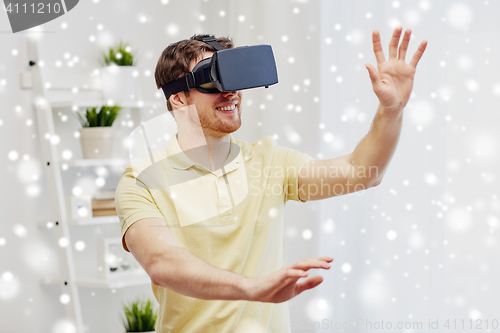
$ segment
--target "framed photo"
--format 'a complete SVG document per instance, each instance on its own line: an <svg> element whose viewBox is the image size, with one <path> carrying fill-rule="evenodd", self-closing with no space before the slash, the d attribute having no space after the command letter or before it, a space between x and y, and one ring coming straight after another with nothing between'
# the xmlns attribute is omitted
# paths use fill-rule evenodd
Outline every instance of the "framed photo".
<svg viewBox="0 0 500 333"><path fill-rule="evenodd" d="M122 247L121 238L106 238L98 240L98 265L99 277L105 279L111 279L141 273L145 273L143 269L135 259L131 253L125 251Z"/></svg>
<svg viewBox="0 0 500 333"><path fill-rule="evenodd" d="M69 201L70 215L73 220L92 218L92 199L90 195L82 195L78 196L70 196Z"/></svg>

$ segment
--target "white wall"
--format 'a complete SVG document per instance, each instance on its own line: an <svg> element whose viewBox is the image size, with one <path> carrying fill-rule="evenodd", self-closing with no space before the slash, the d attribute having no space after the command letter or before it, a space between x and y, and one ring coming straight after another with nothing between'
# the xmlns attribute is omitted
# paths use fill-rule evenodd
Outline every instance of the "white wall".
<svg viewBox="0 0 500 333"><path fill-rule="evenodd" d="M470 320L483 319L482 329L486 329L485 319L495 320L499 291L496 283L499 271L497 235L499 207L495 182L499 163L497 130L499 97L498 60L499 23L495 16L500 8L498 2L478 1L322 1L322 90L321 121L325 127L320 134L333 133L333 142L322 142L322 151L326 157L350 153L368 131L377 107L377 102L364 63L376 64L371 45L371 31L376 28L380 31L386 57L393 28L398 23L414 32L407 58L408 62L422 39L428 39L428 47L417 69L413 94L404 112L402 133L395 156L381 185L362 193L327 200L321 203L321 225L331 219L334 231L320 234L320 252L332 252L336 260L335 269L319 290L322 307L316 313L315 320L327 318L339 323L361 320L375 322L423 322L423 329L414 331L429 331L428 322L439 319L439 329L443 331L446 320L465 320L470 330ZM349 264L351 269L348 273L342 270L343 264ZM365 325L349 331L365 331ZM331 66L336 66L336 72L330 71ZM391 241L388 235L397 235Z"/></svg>

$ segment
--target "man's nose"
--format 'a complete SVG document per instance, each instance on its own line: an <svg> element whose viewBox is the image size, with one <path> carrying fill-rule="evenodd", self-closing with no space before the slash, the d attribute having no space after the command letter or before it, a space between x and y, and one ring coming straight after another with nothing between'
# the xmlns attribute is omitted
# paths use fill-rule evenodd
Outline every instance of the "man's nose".
<svg viewBox="0 0 500 333"><path fill-rule="evenodd" d="M224 91L226 92L222 92L222 96L227 97L231 97L235 95L239 94L240 91Z"/></svg>

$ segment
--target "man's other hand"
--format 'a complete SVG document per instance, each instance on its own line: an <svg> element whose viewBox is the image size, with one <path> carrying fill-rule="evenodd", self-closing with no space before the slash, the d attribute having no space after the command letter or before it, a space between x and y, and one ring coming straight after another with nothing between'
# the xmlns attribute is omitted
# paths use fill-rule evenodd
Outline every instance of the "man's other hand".
<svg viewBox="0 0 500 333"><path fill-rule="evenodd" d="M299 282L299 278L307 278L309 269L316 268L329 269L333 258L329 257L312 257L284 267L272 274L268 276L260 278L250 278L246 280L246 287L249 293L249 299L252 301L278 303L287 301L306 290L311 289L319 285L323 280L323 276L314 276Z"/></svg>

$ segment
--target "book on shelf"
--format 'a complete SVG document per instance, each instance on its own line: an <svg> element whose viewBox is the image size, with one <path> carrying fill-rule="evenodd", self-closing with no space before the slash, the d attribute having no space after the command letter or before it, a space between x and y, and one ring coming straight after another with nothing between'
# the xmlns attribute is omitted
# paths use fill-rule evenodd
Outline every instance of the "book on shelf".
<svg viewBox="0 0 500 333"><path fill-rule="evenodd" d="M99 199L101 200L96 199L92 199L92 208L93 210L110 209L115 209L115 204L114 199Z"/></svg>
<svg viewBox="0 0 500 333"><path fill-rule="evenodd" d="M97 192L94 196L91 201L92 211L92 217L101 216L116 216L117 214L115 207L115 201L114 203L115 193L115 189L111 190L101 190Z"/></svg>
<svg viewBox="0 0 500 333"><path fill-rule="evenodd" d="M110 216L117 215L116 209L114 208L112 209L105 209L93 210L92 213L94 217L99 216Z"/></svg>

